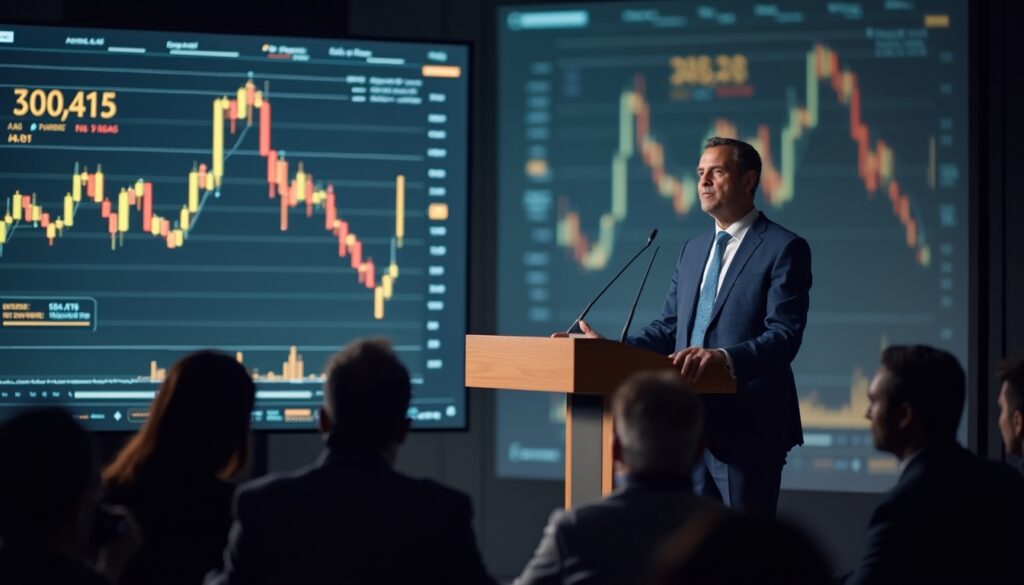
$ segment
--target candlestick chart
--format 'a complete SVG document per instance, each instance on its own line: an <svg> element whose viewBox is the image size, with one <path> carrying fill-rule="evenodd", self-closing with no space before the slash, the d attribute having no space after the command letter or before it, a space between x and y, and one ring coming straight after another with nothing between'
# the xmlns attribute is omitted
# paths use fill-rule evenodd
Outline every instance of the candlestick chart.
<svg viewBox="0 0 1024 585"><path fill-rule="evenodd" d="M873 450L862 408L868 381L877 367L880 347L890 343L925 343L949 349L967 364L967 127L966 8L963 2L936 2L924 7L878 1L812 6L797 2L708 4L681 2L566 4L527 9L510 7L499 14L501 110L499 152L499 332L513 334L541 334L566 328L586 302L643 243L651 228L658 228L660 245L679 250L685 241L714 227L698 201L696 165L708 137L741 138L758 149L764 164L754 205L766 216L809 240L814 278L807 328L795 367L806 444L790 453L783 487L879 491L891 485L896 467ZM546 397L498 397L498 473L515 477L561 477L562 428ZM678 254L657 258L632 331L657 318ZM611 288L587 320L605 334L619 331L636 288L631 284Z"/></svg>
<svg viewBox="0 0 1024 585"><path fill-rule="evenodd" d="M409 414L422 427L448 427L464 425L461 369L465 295L466 49L460 46L2 26L0 104L5 130L0 178L0 268L4 283L0 401L11 412L43 398L73 405L94 429L120 429L137 422L126 414L143 409L172 362L193 349L212 347L234 354L253 374L259 390L254 422L269 429L309 423L322 398L320 369L328 356L353 338L387 336L412 374L417 397Z"/></svg>

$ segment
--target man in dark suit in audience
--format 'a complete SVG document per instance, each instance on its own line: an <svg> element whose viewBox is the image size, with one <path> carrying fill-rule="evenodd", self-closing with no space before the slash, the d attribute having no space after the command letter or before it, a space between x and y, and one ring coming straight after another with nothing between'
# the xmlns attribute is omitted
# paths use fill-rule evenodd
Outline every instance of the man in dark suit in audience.
<svg viewBox="0 0 1024 585"><path fill-rule="evenodd" d="M692 493L691 477L694 461L703 448L701 401L676 372L640 373L626 382L613 396L614 433L613 454L617 471L624 475L624 484L605 500L552 514L536 552L516 581L515 585L556 584L614 584L638 582L642 577L658 544L697 513L718 511L721 507L716 501Z"/></svg>
<svg viewBox="0 0 1024 585"><path fill-rule="evenodd" d="M384 340L360 340L349 345L329 361L320 426L328 446L316 465L295 472L269 476L241 486L235 497L234 518L222 572L207 579L210 584L262 583L414 583L461 584L494 583L482 565L471 522L471 503L466 495L428 480L411 479L391 469L410 424L407 414L411 393L409 374Z"/></svg>
<svg viewBox="0 0 1024 585"><path fill-rule="evenodd" d="M1000 366L1000 379L1002 383L998 400L1000 411L998 422L1006 452L1011 455L1020 458L1024 455L1024 355L1003 362ZM1018 463L1018 470L1024 475L1024 459L1020 459Z"/></svg>
<svg viewBox="0 0 1024 585"><path fill-rule="evenodd" d="M869 405L866 412L876 448L897 455L902 469L898 482L871 516L868 528L866 550L861 565L848 578L848 583L1021 583L1024 560L1024 480L1008 466L980 459L956 443L956 435L965 397L965 374L955 357L946 352L926 346L892 346L883 351L881 365L868 390Z"/></svg>

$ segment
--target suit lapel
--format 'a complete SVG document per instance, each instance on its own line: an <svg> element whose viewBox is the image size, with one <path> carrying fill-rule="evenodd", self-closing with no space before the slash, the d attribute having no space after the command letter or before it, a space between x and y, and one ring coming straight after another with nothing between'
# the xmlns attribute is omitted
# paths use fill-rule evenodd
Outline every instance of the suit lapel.
<svg viewBox="0 0 1024 585"><path fill-rule="evenodd" d="M710 319L710 323L714 322L722 308L735 282L747 263L762 240L762 235L767 226L767 220L762 212L757 218L746 234L730 264L715 301Z"/></svg>
<svg viewBox="0 0 1024 585"><path fill-rule="evenodd" d="M693 315L699 294L700 286L704 271L714 238L714 232L712 232L699 236L692 241L692 245L688 245L681 260L681 268L679 276L679 289L677 301L679 311L679 320L676 327L685 327L685 337L681 338L683 343L682 347L686 347L691 334ZM677 332L677 346L680 339Z"/></svg>

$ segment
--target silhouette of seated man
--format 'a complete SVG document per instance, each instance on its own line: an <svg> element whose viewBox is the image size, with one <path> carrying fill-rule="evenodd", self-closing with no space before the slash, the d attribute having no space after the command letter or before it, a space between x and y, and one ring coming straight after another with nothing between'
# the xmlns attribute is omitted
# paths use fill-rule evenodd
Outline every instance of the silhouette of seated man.
<svg viewBox="0 0 1024 585"><path fill-rule="evenodd" d="M139 531L132 517L121 508L109 507L99 508L99 474L97 458L91 437L64 411L54 407L23 412L0 427L0 539L0 582L6 585L39 584L84 585L117 583L126 562L138 548L140 541ZM99 545L99 556L94 562L89 552Z"/></svg>
<svg viewBox="0 0 1024 585"><path fill-rule="evenodd" d="M1004 361L1000 366L999 376L1001 381L1000 393L998 399L1000 414L998 421L1006 453L1018 458L1018 469L1024 476L1024 417L1024 355Z"/></svg>
<svg viewBox="0 0 1024 585"><path fill-rule="evenodd" d="M928 346L890 346L882 352L881 365L868 390L869 404L866 411L876 449L897 455L902 470L896 484L872 514L868 527L865 554L859 567L848 578L848 583L1020 583L1024 542L1024 479L1005 464L984 461L956 443L956 436L965 398L965 374L954 355Z"/></svg>
<svg viewBox="0 0 1024 585"><path fill-rule="evenodd" d="M292 473L274 474L243 485L235 494L234 516L222 572L207 578L211 584L259 583L373 583L462 584L493 583L482 564L471 522L471 503L466 495L428 480L410 479L391 468L409 428L408 411L411 393L409 374L385 340L362 340L351 343L329 361L326 371L325 396L318 423L326 438L326 450L315 464Z"/></svg>
<svg viewBox="0 0 1024 585"><path fill-rule="evenodd" d="M701 400L683 381L678 372L638 373L626 381L613 395L614 436L613 455L617 472L624 475L624 484L606 499L552 514L536 551L516 581L516 585L571 583L576 585L606 583L635 583L645 570L657 545L696 513L720 508L720 504L693 493L691 479L694 462L703 449Z"/></svg>

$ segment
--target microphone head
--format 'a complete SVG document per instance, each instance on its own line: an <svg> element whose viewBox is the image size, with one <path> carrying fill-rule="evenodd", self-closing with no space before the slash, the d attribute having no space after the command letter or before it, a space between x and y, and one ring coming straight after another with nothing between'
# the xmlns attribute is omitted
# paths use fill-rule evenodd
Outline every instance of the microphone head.
<svg viewBox="0 0 1024 585"><path fill-rule="evenodd" d="M647 241L647 245L649 245L653 242L656 237L658 232L658 231L657 227L651 231Z"/></svg>

